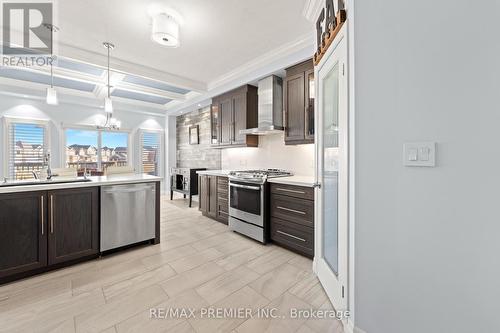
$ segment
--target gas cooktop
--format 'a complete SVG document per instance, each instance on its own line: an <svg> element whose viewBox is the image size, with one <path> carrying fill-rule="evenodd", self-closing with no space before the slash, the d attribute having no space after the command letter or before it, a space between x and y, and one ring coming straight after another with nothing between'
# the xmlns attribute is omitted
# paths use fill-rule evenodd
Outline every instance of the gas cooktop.
<svg viewBox="0 0 500 333"><path fill-rule="evenodd" d="M229 174L229 178L237 180L243 180L260 181L265 182L267 178L285 177L294 175L290 172L285 170L277 169L264 169L262 170L253 170L231 171Z"/></svg>

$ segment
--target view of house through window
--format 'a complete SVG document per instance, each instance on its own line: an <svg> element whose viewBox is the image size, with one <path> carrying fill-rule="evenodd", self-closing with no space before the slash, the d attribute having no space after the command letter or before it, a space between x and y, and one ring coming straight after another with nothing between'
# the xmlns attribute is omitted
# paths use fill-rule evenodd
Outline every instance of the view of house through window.
<svg viewBox="0 0 500 333"><path fill-rule="evenodd" d="M144 132L141 139L142 155L142 171L147 174L157 176L159 175L159 164L161 152L161 137L160 133Z"/></svg>
<svg viewBox="0 0 500 333"><path fill-rule="evenodd" d="M43 167L46 142L46 130L45 125L28 123L17 123L13 122L8 126L9 144L9 153L8 170L10 179L21 180L34 178L34 173L39 174Z"/></svg>
<svg viewBox="0 0 500 333"><path fill-rule="evenodd" d="M66 166L73 168L77 168L78 172L82 172L86 169L93 174L99 174L104 173L109 166L124 166L128 164L128 133L122 132L107 132L91 130L73 129L68 129L65 131L66 137Z"/></svg>

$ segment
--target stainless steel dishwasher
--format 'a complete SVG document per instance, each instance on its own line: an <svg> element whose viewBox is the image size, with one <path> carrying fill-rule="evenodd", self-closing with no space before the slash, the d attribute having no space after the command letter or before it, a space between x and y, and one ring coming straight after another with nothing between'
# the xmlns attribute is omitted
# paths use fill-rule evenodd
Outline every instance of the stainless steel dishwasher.
<svg viewBox="0 0 500 333"><path fill-rule="evenodd" d="M138 184L134 184L107 186L101 186L101 237L100 248L101 252L144 241L155 238L155 217L156 185L153 183L142 183Z"/></svg>

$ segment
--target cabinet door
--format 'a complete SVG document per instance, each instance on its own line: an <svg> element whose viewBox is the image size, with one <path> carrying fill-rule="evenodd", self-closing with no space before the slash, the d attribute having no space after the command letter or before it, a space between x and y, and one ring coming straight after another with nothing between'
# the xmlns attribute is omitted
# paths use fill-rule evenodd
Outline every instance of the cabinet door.
<svg viewBox="0 0 500 333"><path fill-rule="evenodd" d="M84 257L99 253L99 192L98 188L82 188L80 189L72 189L52 191L48 191L49 217L49 225L48 258L49 264L56 264Z"/></svg>
<svg viewBox="0 0 500 333"><path fill-rule="evenodd" d="M304 73L301 73L285 78L285 118L286 122L285 127L285 141L304 140L305 136L305 119L304 115L305 103L305 90L304 86L305 78Z"/></svg>
<svg viewBox="0 0 500 333"><path fill-rule="evenodd" d="M29 192L25 193L5 194L0 195L0 279L15 274L24 272L43 267L47 265L47 225L46 192Z"/></svg>
<svg viewBox="0 0 500 333"><path fill-rule="evenodd" d="M220 101L219 107L220 117L220 125L221 129L220 131L221 135L220 140L220 144L227 145L231 144L233 138L232 134L233 128L233 122L232 113L233 109L232 104L232 98L227 98Z"/></svg>
<svg viewBox="0 0 500 333"><path fill-rule="evenodd" d="M247 129L247 102L246 93L242 94L239 94L233 97L233 144L244 144L246 141L246 134L241 135L239 132L242 130Z"/></svg>
<svg viewBox="0 0 500 333"><path fill-rule="evenodd" d="M199 204L200 210L203 214L208 212L208 186L207 179L208 181L208 176L204 175L200 176L199 177Z"/></svg>
<svg viewBox="0 0 500 333"><path fill-rule="evenodd" d="M211 145L217 145L219 144L220 136L220 127L219 110L219 106L218 102L215 102L211 107Z"/></svg>
<svg viewBox="0 0 500 333"><path fill-rule="evenodd" d="M314 115L315 91L314 71L313 69L305 72L305 139L313 141L314 137L315 130Z"/></svg>
<svg viewBox="0 0 500 333"><path fill-rule="evenodd" d="M208 194L209 198L208 215L214 218L216 218L217 214L217 177L215 176L208 176Z"/></svg>

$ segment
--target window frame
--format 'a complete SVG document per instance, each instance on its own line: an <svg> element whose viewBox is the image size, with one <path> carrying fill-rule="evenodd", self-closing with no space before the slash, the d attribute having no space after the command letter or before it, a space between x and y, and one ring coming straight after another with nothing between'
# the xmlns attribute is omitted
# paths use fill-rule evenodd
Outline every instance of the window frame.
<svg viewBox="0 0 500 333"><path fill-rule="evenodd" d="M98 147L96 147L98 151L97 158L97 164L98 168L102 171L102 158L101 154L102 144L102 132L111 133L127 133L127 166L133 165L133 149L131 149L132 143L132 131L127 129L113 130L99 129L94 126L86 125L73 125L69 124L67 125L63 125L61 129L61 142L63 143L61 147L61 166L66 167L67 158L66 154L67 142L67 138L66 131L71 130L92 131L98 133L97 139L97 143Z"/></svg>
<svg viewBox="0 0 500 333"><path fill-rule="evenodd" d="M5 114L3 124L3 137L4 141L3 154L3 161L4 159L3 170L4 178L10 179L9 167L10 161L10 136L9 138L10 126L13 124L29 124L36 125L44 127L44 151L51 151L50 128L50 120L48 119L29 118L19 117L12 117ZM53 157L51 154L51 161L53 161Z"/></svg>
<svg viewBox="0 0 500 333"><path fill-rule="evenodd" d="M144 174L143 161L142 159L144 151L143 148L143 137L145 133L155 134L159 134L160 154L158 162L158 177L162 177L163 173L164 157L164 130L158 129L139 129L139 156L138 161L139 165L139 169L142 174Z"/></svg>

